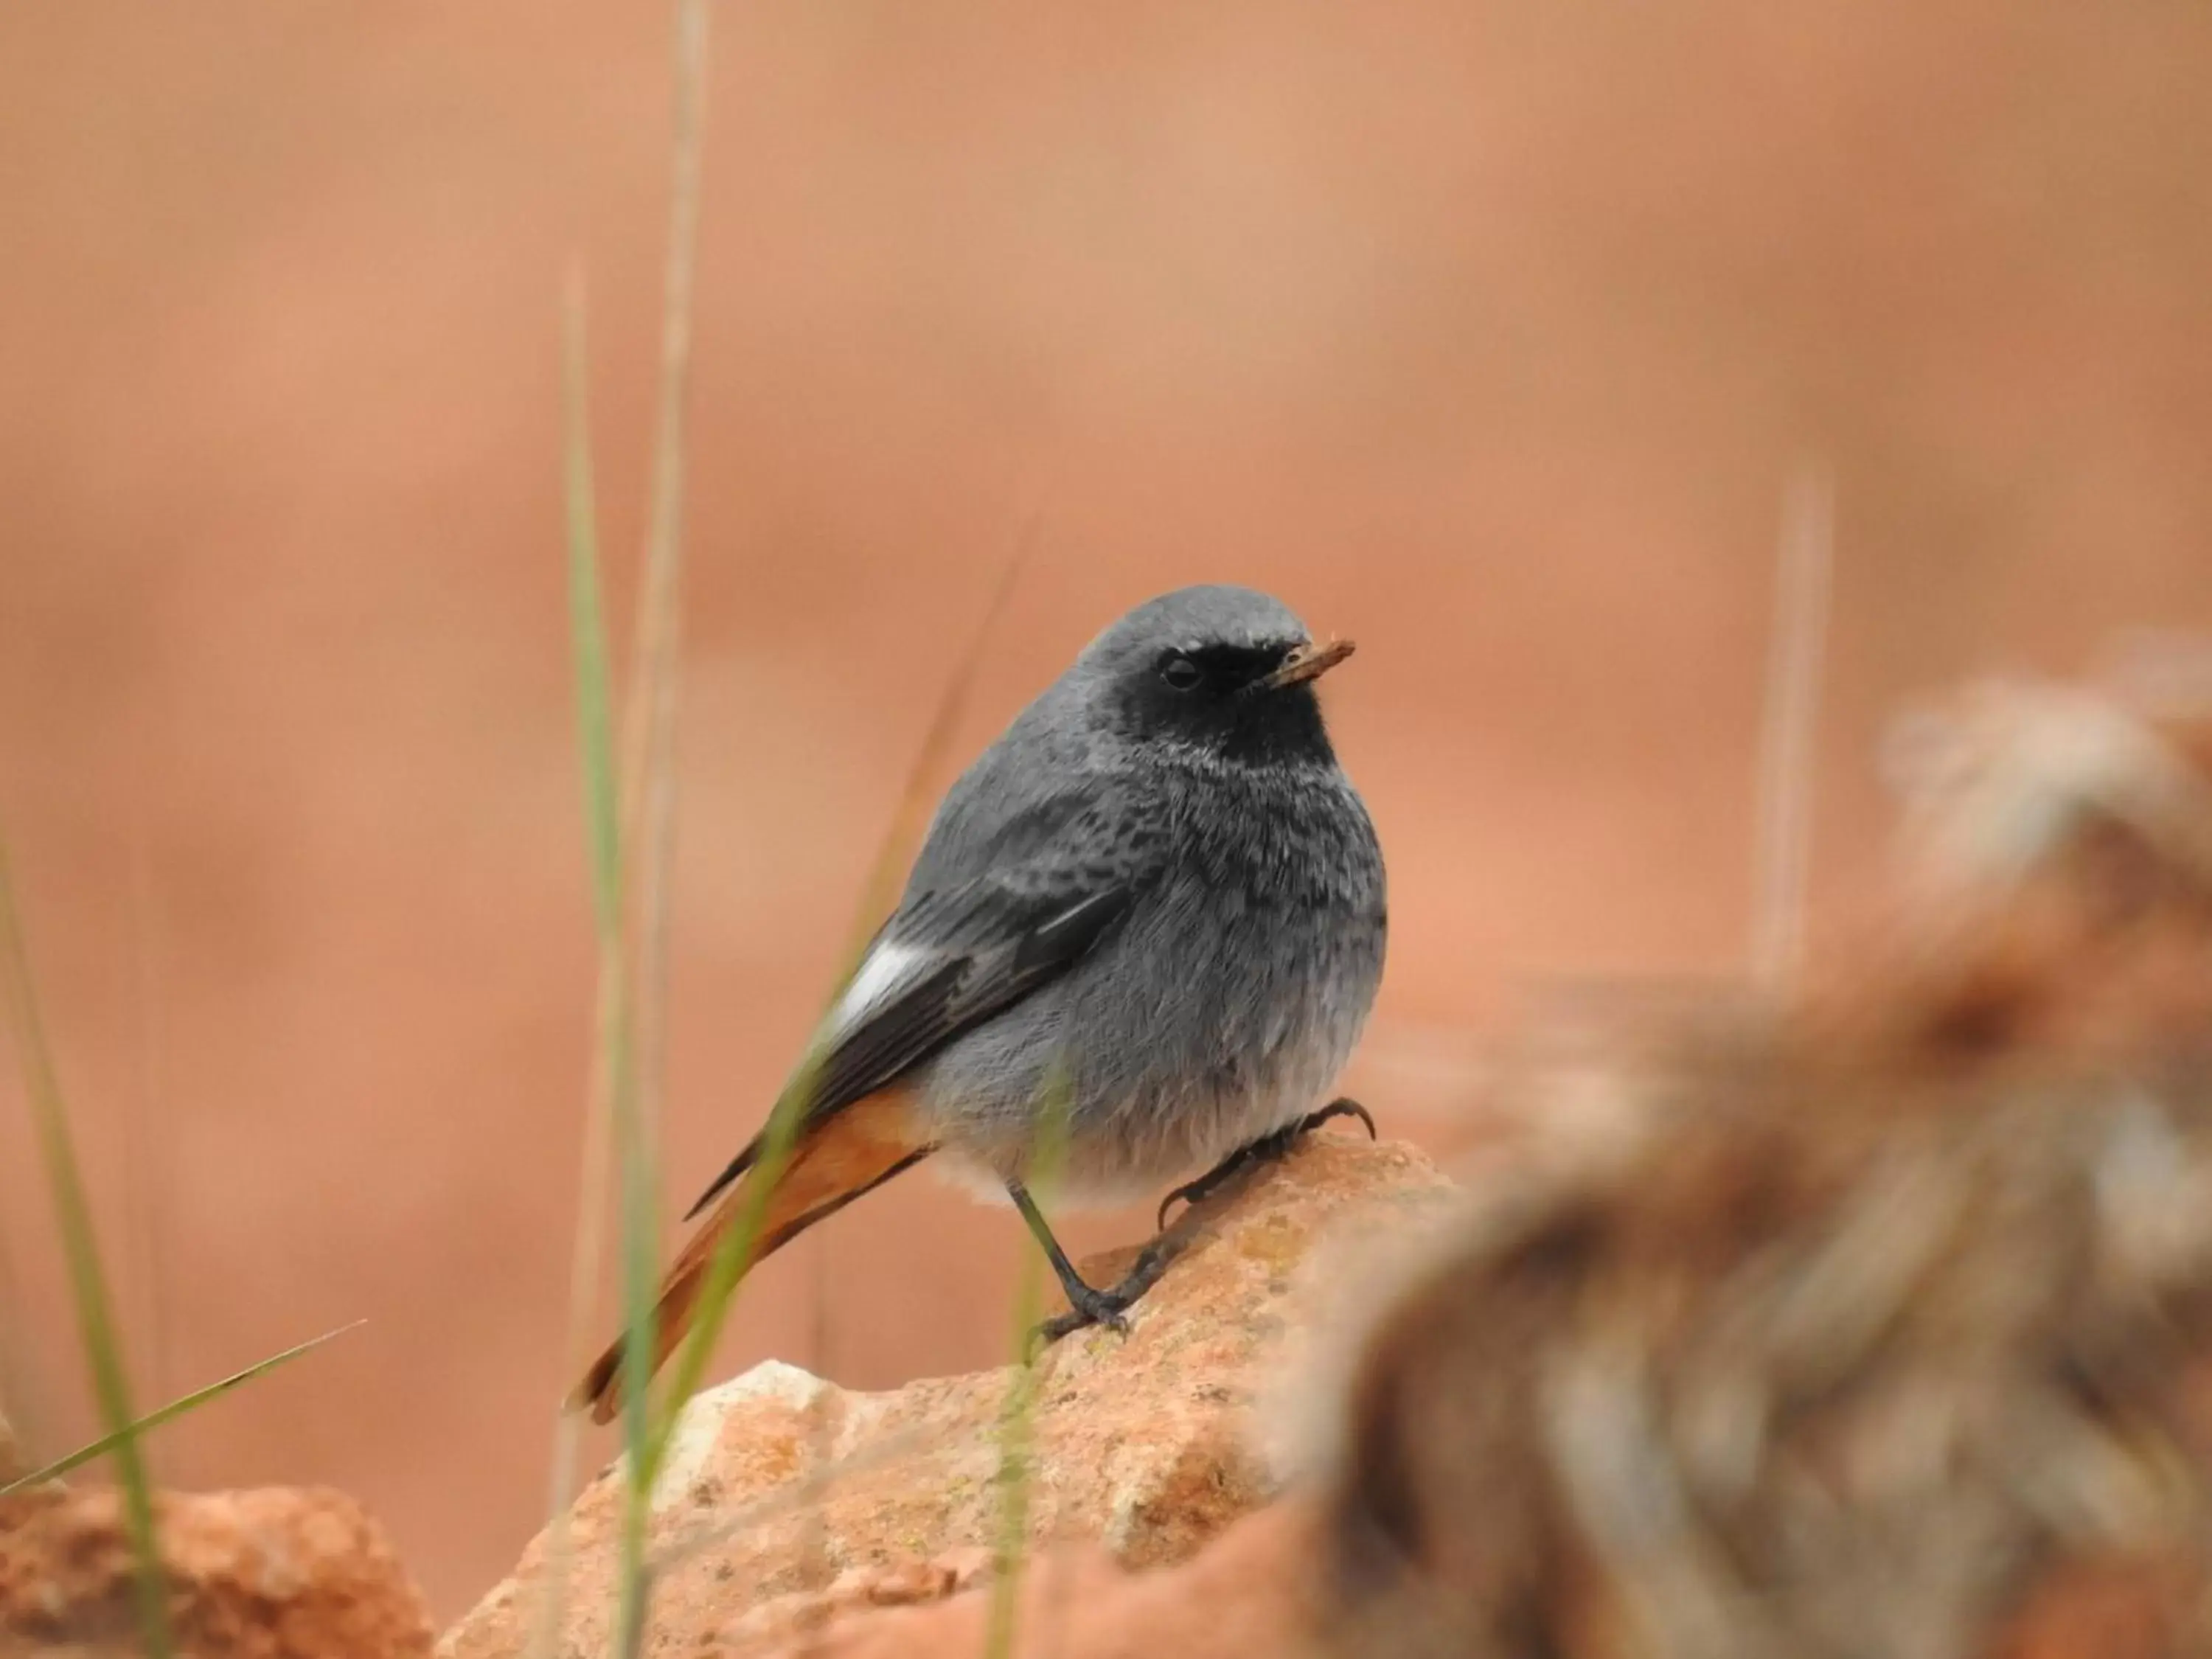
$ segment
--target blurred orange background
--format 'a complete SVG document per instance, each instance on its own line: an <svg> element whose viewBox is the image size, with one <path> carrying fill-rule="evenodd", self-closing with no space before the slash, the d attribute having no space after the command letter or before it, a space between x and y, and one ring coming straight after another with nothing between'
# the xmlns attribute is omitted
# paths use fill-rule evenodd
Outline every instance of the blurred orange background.
<svg viewBox="0 0 2212 1659"><path fill-rule="evenodd" d="M1801 465L1826 465L1838 503L1814 854L1816 919L1833 920L1879 848L1875 737L1899 702L1973 672L2081 669L2123 629L2212 617L2212 13L2168 0L1682 0L1675 5L844 3L721 7L714 24L696 344L667 1150L669 1199L685 1202L754 1126L834 975L863 876L938 696L1026 524L1036 547L990 646L959 744L963 760L1105 621L1148 593L1199 579L1261 585L1363 651L1329 685L1334 728L1384 836L1395 902L1389 978L1353 1084L1393 1132L1449 1145L1483 1045L1536 974L1734 969L1747 948L1757 724L1784 492ZM571 260L590 284L593 410L619 615L639 539L668 172L669 19L660 7L201 3L0 12L0 803L145 1404L356 1316L364 1330L161 1435L156 1471L181 1485L336 1482L383 1516L444 1613L495 1580L543 1516L579 1173L592 970L562 568L558 316ZM722 1368L775 1354L866 1388L1002 1358L1018 1225L915 1177L810 1234L748 1286ZM11 1062L0 1087L0 1394L41 1453L94 1431L52 1224ZM1095 1246L1144 1225L1133 1213L1072 1230Z"/></svg>

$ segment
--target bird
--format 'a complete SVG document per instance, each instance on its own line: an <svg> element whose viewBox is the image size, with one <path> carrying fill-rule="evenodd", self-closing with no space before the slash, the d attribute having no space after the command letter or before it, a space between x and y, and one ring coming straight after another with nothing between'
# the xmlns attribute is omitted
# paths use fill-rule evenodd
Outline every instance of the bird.
<svg viewBox="0 0 2212 1659"><path fill-rule="evenodd" d="M1354 1049L1381 984L1388 931L1384 859L1368 810L1334 752L1316 682L1353 653L1351 640L1319 641L1281 600L1245 586L1201 584L1154 597L1106 627L966 769L939 802L897 904L863 953L807 1045L787 1158L766 1159L766 1127L738 1152L685 1218L713 1211L665 1273L659 1291L652 1365L665 1364L690 1325L719 1243L754 1202L753 1183L772 1176L745 1270L836 1210L929 1158L984 1200L1011 1201L1048 1261L1071 1307L1038 1333L1048 1341L1092 1323L1116 1328L1179 1249L1164 1230L1119 1284L1091 1285L1068 1259L1030 1188L1048 1159L1056 1207L1122 1204L1199 1169L1207 1172L1167 1195L1194 1202L1240 1168L1273 1156L1332 1116L1372 1117L1347 1098L1319 1105ZM593 1364L568 1401L604 1424L621 1410L627 1358L619 1340Z"/></svg>

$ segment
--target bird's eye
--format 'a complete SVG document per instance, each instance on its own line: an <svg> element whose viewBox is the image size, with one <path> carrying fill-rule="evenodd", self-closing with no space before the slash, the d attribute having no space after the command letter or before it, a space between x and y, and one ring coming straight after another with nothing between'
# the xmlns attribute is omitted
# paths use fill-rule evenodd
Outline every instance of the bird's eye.
<svg viewBox="0 0 2212 1659"><path fill-rule="evenodd" d="M1162 680L1172 689L1180 692L1187 692L1197 687L1204 678L1204 672L1196 663L1182 653L1171 652L1164 655L1159 663L1158 671Z"/></svg>

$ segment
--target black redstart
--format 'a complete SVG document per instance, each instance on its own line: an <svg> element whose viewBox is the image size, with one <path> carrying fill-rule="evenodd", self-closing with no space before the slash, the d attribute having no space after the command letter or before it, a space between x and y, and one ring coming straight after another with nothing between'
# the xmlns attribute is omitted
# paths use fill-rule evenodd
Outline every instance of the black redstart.
<svg viewBox="0 0 2212 1659"><path fill-rule="evenodd" d="M811 1224L933 1153L1016 1206L1048 1255L1073 1307L1048 1333L1119 1319L1166 1265L1157 1247L1120 1285L1099 1290L1079 1278L1027 1189L1048 1101L1058 1103L1057 1189L1074 1202L1115 1203L1212 1164L1176 1196L1198 1197L1237 1164L1273 1152L1350 1102L1314 1110L1354 1047L1379 985L1387 936L1383 860L1367 812L1331 749L1313 682L1351 653L1349 641L1319 645L1283 604L1248 588L1204 585L1142 604L1101 634L959 778L940 805L899 902L816 1034L811 1093L750 1259L766 1256ZM663 1279L655 1361L665 1360L688 1327L719 1237L742 1212L740 1179L762 1155L757 1134L693 1207L722 1200ZM620 1407L620 1344L595 1364L573 1398L605 1422Z"/></svg>

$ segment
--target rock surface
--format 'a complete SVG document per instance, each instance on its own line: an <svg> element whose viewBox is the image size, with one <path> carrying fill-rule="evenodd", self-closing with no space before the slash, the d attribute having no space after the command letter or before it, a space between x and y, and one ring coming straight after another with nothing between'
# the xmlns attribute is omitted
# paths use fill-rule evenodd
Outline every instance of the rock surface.
<svg viewBox="0 0 2212 1659"><path fill-rule="evenodd" d="M1170 1568L1132 1572L1097 1546L1070 1546L1048 1553L1024 1572L1008 1627L1007 1659L1306 1659L1316 1651L1314 1513L1309 1502L1292 1497L1243 1518L1188 1562ZM985 1594L963 1595L939 1605L842 1618L811 1642L781 1650L793 1659L968 1659L988 1651L994 1598Z"/></svg>
<svg viewBox="0 0 2212 1659"><path fill-rule="evenodd" d="M379 1528L350 1498L325 1489L267 1489L158 1498L158 1521L170 1586L169 1613L175 1652L184 1659L402 1659L429 1653L433 1638L428 1608ZM0 1500L0 1659L108 1659L141 1653L133 1601L134 1565L118 1496L112 1489L44 1487Z"/></svg>
<svg viewBox="0 0 2212 1659"><path fill-rule="evenodd" d="M1436 1212L1453 1187L1413 1148L1326 1133L1312 1136L1282 1163L1233 1182L1177 1224L1191 1247L1131 1313L1127 1335L1083 1331L1044 1352L1036 1367L1024 1532L1030 1546L1075 1541L1093 1547L1097 1571L1181 1562L1276 1491L1270 1461L1248 1433L1248 1408L1285 1366L1294 1330L1297 1271L1320 1236L1394 1231ZM657 1566L648 1655L766 1652L848 1607L936 1600L983 1578L1006 1528L1006 1407L1015 1369L917 1382L893 1393L854 1394L773 1361L699 1397L688 1412L655 1497L649 1547ZM562 1655L605 1651L622 1492L617 1465L584 1492L573 1509ZM446 1635L442 1659L507 1659L522 1653L543 1601L549 1543L541 1534L509 1578ZM1126 1264L1123 1252L1084 1264L1092 1282L1109 1281Z"/></svg>

